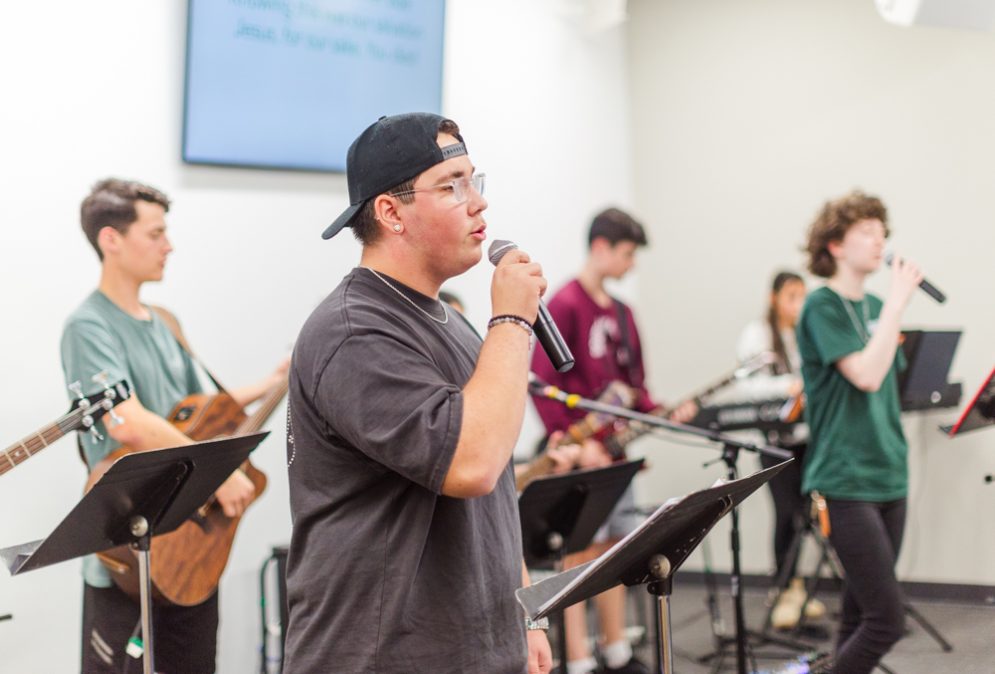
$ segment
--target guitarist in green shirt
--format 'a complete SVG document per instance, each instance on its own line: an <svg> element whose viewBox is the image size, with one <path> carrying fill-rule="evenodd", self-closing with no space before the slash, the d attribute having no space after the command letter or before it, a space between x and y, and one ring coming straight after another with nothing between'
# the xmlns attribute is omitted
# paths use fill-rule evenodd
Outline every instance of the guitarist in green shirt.
<svg viewBox="0 0 995 674"><path fill-rule="evenodd" d="M106 372L110 381L126 380L133 394L115 409L123 421L115 424L106 418L95 425L100 438L81 433L81 447L90 469L123 444L137 451L189 444L193 441L164 418L179 400L202 389L192 359L159 312L139 299L143 284L161 280L171 249L165 217L171 203L163 192L142 183L111 178L98 182L81 204L81 228L102 262L99 285L66 320L61 341L62 366L67 383L79 380L86 395L102 388L90 378L95 372ZM125 652L130 638L139 636L139 605L117 587L94 555L84 559L84 577L81 670L84 674L117 674L126 669L133 656ZM214 670L219 602L216 594L197 606L155 606L156 667L165 674L212 674ZM254 485L242 471L237 469L214 494L227 517L240 516L255 495ZM286 376L286 359L272 374L257 383L228 392L242 406L256 400Z"/></svg>

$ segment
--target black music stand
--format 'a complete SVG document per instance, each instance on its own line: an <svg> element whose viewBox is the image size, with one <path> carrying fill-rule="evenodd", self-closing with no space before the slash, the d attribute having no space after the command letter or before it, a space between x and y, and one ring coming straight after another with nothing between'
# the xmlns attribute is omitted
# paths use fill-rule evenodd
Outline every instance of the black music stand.
<svg viewBox="0 0 995 674"><path fill-rule="evenodd" d="M649 592L657 597L658 670L668 674L674 671L670 614L670 598L674 574L717 521L784 468L784 463L741 479L727 482L669 501L661 506L640 526L596 560L549 578L533 586L519 589L515 595L530 617L537 619L622 584L629 586L646 584Z"/></svg>
<svg viewBox="0 0 995 674"><path fill-rule="evenodd" d="M116 461L49 536L45 539L0 550L0 555L12 576L129 543L139 551L142 630L145 674L154 672L154 656L149 568L151 537L172 531L189 518L247 458L249 454L269 433L265 432L219 440L203 442L185 446L129 454Z"/></svg>
<svg viewBox="0 0 995 674"><path fill-rule="evenodd" d="M574 471L561 475L543 477L530 482L519 497L519 506L523 545L523 554L527 567L552 560L555 571L561 572L564 556L587 549L598 530L607 519L637 472L643 465L643 459L613 464L609 467ZM565 619L562 615L559 624L559 643L561 671L565 672L567 659Z"/></svg>
<svg viewBox="0 0 995 674"><path fill-rule="evenodd" d="M958 330L939 331L935 330L907 330L902 332L903 340L901 347L908 366L898 374L901 409L906 412L958 406L962 393L961 383L951 383L947 380L954 355L962 333Z"/></svg>
<svg viewBox="0 0 995 674"><path fill-rule="evenodd" d="M966 407L955 424L940 426L940 429L951 437L957 436L967 432L995 424L995 368L993 368L972 399L970 404Z"/></svg>
<svg viewBox="0 0 995 674"><path fill-rule="evenodd" d="M534 378L528 386L532 395L549 398L560 402L571 408L611 415L647 426L654 430L665 429L701 437L722 445L723 451L720 459L726 463L730 481L737 480L736 460L741 449L793 461L792 453L780 448L754 445L714 431L669 421L664 418L590 400L548 385ZM736 648L738 674L747 674L747 658L745 618L741 588L738 512L733 510L730 532L730 546L732 554L733 568L730 582L736 619L736 636L734 640ZM719 645L720 650L725 645L724 639Z"/></svg>

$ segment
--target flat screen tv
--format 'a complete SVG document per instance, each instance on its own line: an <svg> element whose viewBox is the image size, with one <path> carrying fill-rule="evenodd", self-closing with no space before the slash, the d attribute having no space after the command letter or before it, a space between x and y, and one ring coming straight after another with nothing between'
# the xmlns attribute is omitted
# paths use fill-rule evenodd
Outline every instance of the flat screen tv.
<svg viewBox="0 0 995 674"><path fill-rule="evenodd" d="M440 112L442 89L444 0L189 0L182 157L188 163L325 171L344 171L347 148L358 133L381 116L411 111Z"/></svg>

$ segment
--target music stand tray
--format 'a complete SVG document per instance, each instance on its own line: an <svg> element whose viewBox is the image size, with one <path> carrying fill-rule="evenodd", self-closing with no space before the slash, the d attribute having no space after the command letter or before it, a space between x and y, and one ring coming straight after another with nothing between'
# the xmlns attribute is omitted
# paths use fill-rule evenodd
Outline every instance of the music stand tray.
<svg viewBox="0 0 995 674"><path fill-rule="evenodd" d="M153 640L149 570L149 551L151 537L173 531L201 507L268 434L263 432L219 440L195 443L190 445L128 454L117 460L46 539L0 549L0 559L14 575L127 544L133 545L140 550L141 600L144 653L144 672L154 672Z"/></svg>
<svg viewBox="0 0 995 674"><path fill-rule="evenodd" d="M974 430L995 424L995 368L993 368L972 399L970 404L966 407L955 424L939 426L940 430L952 437Z"/></svg>
<svg viewBox="0 0 995 674"><path fill-rule="evenodd" d="M901 407L903 411L927 410L942 407L954 407L959 404L962 391L960 384L951 384L947 380L954 355L962 333L958 330L907 330L902 332L903 340L901 347L907 361L907 368L898 374Z"/></svg>
<svg viewBox="0 0 995 674"><path fill-rule="evenodd" d="M786 462L743 478L726 482L721 481L713 487L670 500L661 506L635 530L601 556L593 561L516 591L516 598L531 618L537 619L610 589L621 583L627 585L648 584L648 590L658 598L660 662L665 672L673 672L672 642L669 601L673 575L711 529L721 518L784 468Z"/></svg>
<svg viewBox="0 0 995 674"><path fill-rule="evenodd" d="M574 471L564 474L539 478L529 483L519 497L520 518L523 535L523 556L528 567L587 549L597 531L607 518L644 462L640 459L614 464L608 467Z"/></svg>

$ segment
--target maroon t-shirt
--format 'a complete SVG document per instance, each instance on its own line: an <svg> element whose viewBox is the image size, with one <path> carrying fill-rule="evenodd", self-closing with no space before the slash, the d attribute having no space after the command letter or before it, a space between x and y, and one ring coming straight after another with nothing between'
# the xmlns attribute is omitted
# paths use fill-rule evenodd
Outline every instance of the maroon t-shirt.
<svg viewBox="0 0 995 674"><path fill-rule="evenodd" d="M590 297L577 280L573 280L557 292L548 302L548 309L576 360L573 368L565 373L556 372L542 348L536 348L533 355L531 369L540 379L565 391L589 398L597 398L612 381L621 381L639 391L634 408L645 413L656 407L645 386L644 367L639 337L631 309L623 304L624 315L628 325L629 365L621 362L622 335L619 325L619 314L617 306L601 307ZM587 415L583 410L568 408L560 402L544 398L533 397L533 401L548 433L565 429L573 422Z"/></svg>

